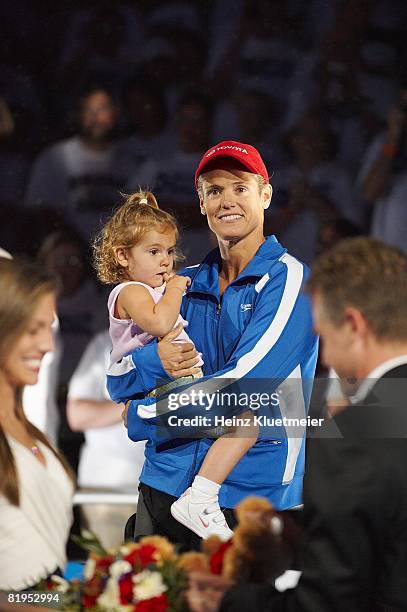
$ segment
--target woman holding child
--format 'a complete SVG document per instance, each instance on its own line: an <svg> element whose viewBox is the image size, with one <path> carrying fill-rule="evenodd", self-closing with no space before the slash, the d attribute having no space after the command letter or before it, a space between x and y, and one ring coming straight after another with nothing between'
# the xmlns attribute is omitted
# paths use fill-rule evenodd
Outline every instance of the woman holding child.
<svg viewBox="0 0 407 612"><path fill-rule="evenodd" d="M297 378L299 394L288 393L289 400L280 402L279 414L304 415L309 399L310 383L314 373L318 341L313 334L309 302L300 290L308 272L301 263L290 256L274 237L265 238L263 233L264 211L270 205L272 193L267 171L258 151L249 145L226 140L205 153L195 173L201 211L218 240L218 248L211 252L200 265L187 268L184 276L171 277L176 237L175 227L166 233L165 227L171 228L171 222L146 230L155 232L143 247L142 238L116 251L115 259L118 266L128 271L137 248L145 248L158 263L154 282L156 289L165 279L172 290L157 302L147 287L132 290L133 296L142 301L133 309L129 297L115 302L114 318L126 322L129 330L136 323L135 336L147 331L151 339L126 353L126 348L108 371L108 388L114 401L123 401L142 393L145 398L131 401L127 414L129 435L133 440L148 439L145 464L141 477L141 493L137 515L136 536L159 533L187 546L194 545L191 531L203 538L215 533L227 539L233 526L232 508L249 494L264 495L280 510L301 504L304 457L304 436L274 436L261 432L238 438L198 439L194 431L189 438L180 438L175 434L162 444L156 437L156 387L175 378L197 374L200 357L196 351L202 352L204 381L234 379L244 385L269 383L274 390ZM171 327L178 321L179 311L188 324L189 342L174 342L183 326ZM165 329L152 328L151 324L160 310L168 315ZM159 342L154 338L169 330Z"/></svg>

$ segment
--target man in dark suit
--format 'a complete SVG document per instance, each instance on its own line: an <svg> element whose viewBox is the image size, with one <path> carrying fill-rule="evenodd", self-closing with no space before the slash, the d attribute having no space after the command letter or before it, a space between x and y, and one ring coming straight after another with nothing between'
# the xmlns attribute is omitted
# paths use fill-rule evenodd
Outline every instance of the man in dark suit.
<svg viewBox="0 0 407 612"><path fill-rule="evenodd" d="M256 584L231 585L221 578L198 575L192 576L188 597L191 609L197 612L227 612L238 609L247 611L326 612L391 612L407 610L407 295L407 257L399 250L369 238L355 238L343 242L315 262L308 287L312 297L315 329L322 338L323 361L335 370L341 379L353 379L353 389L357 389L347 408L327 419L322 428L308 439L306 470L304 484L304 532L302 544L303 573L296 588L279 594L273 586Z"/></svg>

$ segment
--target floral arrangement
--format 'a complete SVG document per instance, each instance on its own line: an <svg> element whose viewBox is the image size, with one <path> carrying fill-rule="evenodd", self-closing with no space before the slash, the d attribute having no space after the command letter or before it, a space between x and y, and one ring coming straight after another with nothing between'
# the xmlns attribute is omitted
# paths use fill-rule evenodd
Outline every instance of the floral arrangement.
<svg viewBox="0 0 407 612"><path fill-rule="evenodd" d="M55 575L44 588L59 591L63 597L63 609L72 611L87 610L94 612L128 612L137 610L137 612L181 612L187 609L183 594L186 587L186 573L178 563L179 558L173 545L161 536L146 536L137 543L126 543L117 550L105 550L96 536L87 530L83 530L80 537L75 538L76 542L91 552L85 566L83 580L69 582Z"/></svg>
<svg viewBox="0 0 407 612"><path fill-rule="evenodd" d="M188 581L188 573L194 571L205 571L224 576L235 581L268 582L274 579L288 567L288 556L282 540L283 523L267 500L255 497L248 497L235 508L239 524L231 540L225 542L214 536L202 542L202 551L177 554L175 547L166 539L160 536L146 536L136 543L123 544L117 551L106 551L95 535L85 529L76 541L90 552L84 571L84 581L67 581L55 575L42 589L56 590L63 595L64 609L72 611L87 610L94 612L183 612L188 609L184 596Z"/></svg>

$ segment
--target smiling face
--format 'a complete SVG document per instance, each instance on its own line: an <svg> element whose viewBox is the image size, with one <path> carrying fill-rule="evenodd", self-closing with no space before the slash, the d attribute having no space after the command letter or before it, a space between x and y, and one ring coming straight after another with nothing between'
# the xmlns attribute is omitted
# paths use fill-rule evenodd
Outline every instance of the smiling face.
<svg viewBox="0 0 407 612"><path fill-rule="evenodd" d="M42 359L47 352L53 350L53 338L51 326L54 320L56 307L55 302L55 297L53 293L47 293L40 297L36 306L34 307L32 315L28 321L23 332L14 342L4 362L0 368L0 382L4 383L11 387L18 388L23 386L36 384L38 380L38 375Z"/></svg>
<svg viewBox="0 0 407 612"><path fill-rule="evenodd" d="M264 209L268 208L271 200L272 190L271 185L260 186L258 176L243 170L234 160L224 160L221 168L215 168L203 174L201 184L201 199L200 204L202 213L207 215L209 228L215 233L219 240L237 242L249 236L263 239Z"/></svg>
<svg viewBox="0 0 407 612"><path fill-rule="evenodd" d="M174 264L176 241L175 231L170 228L162 228L164 231L159 232L158 228L149 230L143 235L141 239L135 246L130 249L121 248L117 250L116 255L118 261L123 267L127 269L127 275L130 280L141 282L154 288L163 285L163 274L172 271Z"/></svg>

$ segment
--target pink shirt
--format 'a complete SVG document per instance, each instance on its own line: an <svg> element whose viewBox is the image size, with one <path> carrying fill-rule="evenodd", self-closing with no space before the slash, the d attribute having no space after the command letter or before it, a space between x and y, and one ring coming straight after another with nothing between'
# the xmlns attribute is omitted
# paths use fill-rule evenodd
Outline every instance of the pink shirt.
<svg viewBox="0 0 407 612"><path fill-rule="evenodd" d="M115 317L115 306L118 295L123 288L129 285L141 285L147 289L156 304L163 296L165 288L165 284L160 287L155 289L143 283L135 281L129 281L117 285L111 292L108 299L109 322L110 324L109 329L110 337L112 342L111 363L119 361L125 356L137 349L141 348L154 339L154 336L144 331L134 323L132 319L119 319ZM174 341L179 342L193 342L183 329ZM175 325L182 323L185 328L189 324L179 315ZM203 361L200 355L200 360L197 366L203 366Z"/></svg>

